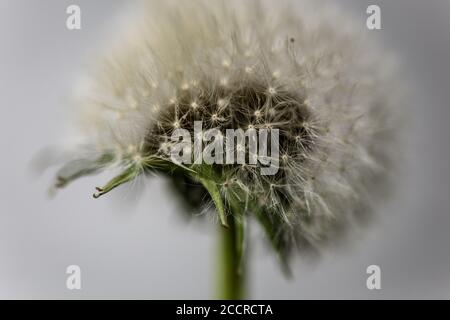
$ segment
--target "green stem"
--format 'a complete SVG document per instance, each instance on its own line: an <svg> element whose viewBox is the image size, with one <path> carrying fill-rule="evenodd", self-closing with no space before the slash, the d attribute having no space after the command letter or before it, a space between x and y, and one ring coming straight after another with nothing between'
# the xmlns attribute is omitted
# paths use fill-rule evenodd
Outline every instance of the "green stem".
<svg viewBox="0 0 450 320"><path fill-rule="evenodd" d="M244 270L241 255L240 251L238 223L236 223L236 218L231 215L228 218L229 229L221 227L220 234L220 246L219 250L220 258L219 263L220 261L218 280L219 284L218 289L219 299L234 300L242 299L244 295Z"/></svg>

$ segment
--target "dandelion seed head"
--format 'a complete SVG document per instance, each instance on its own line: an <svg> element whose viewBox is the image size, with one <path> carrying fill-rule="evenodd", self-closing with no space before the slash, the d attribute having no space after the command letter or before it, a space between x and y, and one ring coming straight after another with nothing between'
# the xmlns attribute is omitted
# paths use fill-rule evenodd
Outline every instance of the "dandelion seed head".
<svg viewBox="0 0 450 320"><path fill-rule="evenodd" d="M258 164L212 165L217 184L227 187L228 197L236 197L233 193L245 195L246 202L256 204L248 213L267 217L274 234L279 234L287 252L297 242L318 246L333 237L335 228L351 224L362 208L370 207L370 194L390 169L395 142L397 100L391 89L394 82L377 49L365 42L341 13L314 9L313 1L299 0L294 8L285 2L271 1L250 2L232 1L225 2L194 0L188 1L149 1L133 33L132 41L124 40L120 49L104 59L105 66L93 75L93 90L87 94L82 125L88 143L102 146L103 155L123 145L133 161L142 164L144 159L157 156L169 161L170 143L170 136L175 129L183 128L193 133L195 121L203 121L205 129L218 128L220 132L239 128L279 130L279 147L282 151L279 172L273 176L261 177L260 170L264 156L252 155ZM234 149L250 155L247 147L238 143Z"/></svg>

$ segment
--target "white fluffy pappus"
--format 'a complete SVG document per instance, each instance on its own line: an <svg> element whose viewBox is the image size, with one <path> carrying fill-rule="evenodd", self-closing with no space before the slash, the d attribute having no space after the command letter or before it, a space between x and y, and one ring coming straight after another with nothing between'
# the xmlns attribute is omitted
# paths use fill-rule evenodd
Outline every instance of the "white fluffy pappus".
<svg viewBox="0 0 450 320"><path fill-rule="evenodd" d="M253 215L260 221L278 252L285 258L294 246L318 246L326 240L331 240L342 227L351 226L361 212L370 212L375 191L389 174L395 147L398 106L390 64L381 52L365 41L359 31L365 26L353 26L347 17L333 9L307 1L296 1L295 5L281 1L147 1L126 38L120 39L118 47L105 57L93 74L90 90L79 100L81 132L93 156L69 162L58 174L57 185L61 187L77 177L118 166L124 171L95 193L96 197L149 171L157 171L172 177L177 190L196 208L204 204L205 195L212 199L224 225L227 215L243 217ZM203 121L204 128L235 129L261 128L278 129L280 133L280 169L275 176L260 176L258 165L171 166L167 151L170 147L170 135L176 127L192 130L193 121Z"/></svg>

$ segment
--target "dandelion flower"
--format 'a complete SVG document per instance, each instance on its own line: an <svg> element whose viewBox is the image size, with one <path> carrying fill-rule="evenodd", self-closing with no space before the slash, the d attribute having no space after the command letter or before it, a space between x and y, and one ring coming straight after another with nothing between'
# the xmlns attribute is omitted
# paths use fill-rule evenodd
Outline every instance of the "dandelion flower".
<svg viewBox="0 0 450 320"><path fill-rule="evenodd" d="M167 176L187 202L199 210L211 202L224 229L224 251L227 258L224 282L227 297L237 297L240 289L238 278L242 276L246 221L252 216L260 222L281 261L286 263L295 248L317 247L334 238L342 227L349 226L362 210L369 211L374 190L389 172L393 152L396 104L392 92L392 78L379 52L363 40L357 29L341 13L312 5L310 1L297 1L295 7L284 2L230 1L148 1L127 38L120 40L121 47L107 55L93 73L91 86L78 107L81 117L81 133L89 151L80 149L78 154L85 155L67 163L57 174L56 187L62 187L80 176L120 168L121 173L93 193L96 199L117 187L152 172ZM200 147L205 146L205 130L216 129L221 133L215 141L231 139L225 134L229 129L262 130L277 134L277 156L252 152L247 144L238 141L233 145L232 154L244 153L244 163L207 163L194 161L192 152L183 154L191 160L181 164L173 160L173 150L179 142L171 139L178 128L200 137ZM261 174L268 163L277 165L275 174ZM202 123L202 131L198 134L195 130L196 123ZM216 160L226 155L211 153Z"/></svg>

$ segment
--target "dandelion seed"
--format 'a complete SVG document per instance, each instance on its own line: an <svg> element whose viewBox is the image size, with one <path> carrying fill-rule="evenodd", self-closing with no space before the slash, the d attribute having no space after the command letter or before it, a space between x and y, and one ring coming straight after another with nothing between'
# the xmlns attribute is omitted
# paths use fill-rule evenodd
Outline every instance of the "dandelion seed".
<svg viewBox="0 0 450 320"><path fill-rule="evenodd" d="M269 94L270 95L275 95L277 92L275 88L271 87L269 87L267 91Z"/></svg>
<svg viewBox="0 0 450 320"><path fill-rule="evenodd" d="M227 107L228 103L229 102L225 99L219 99L217 102L217 104L221 109Z"/></svg>

